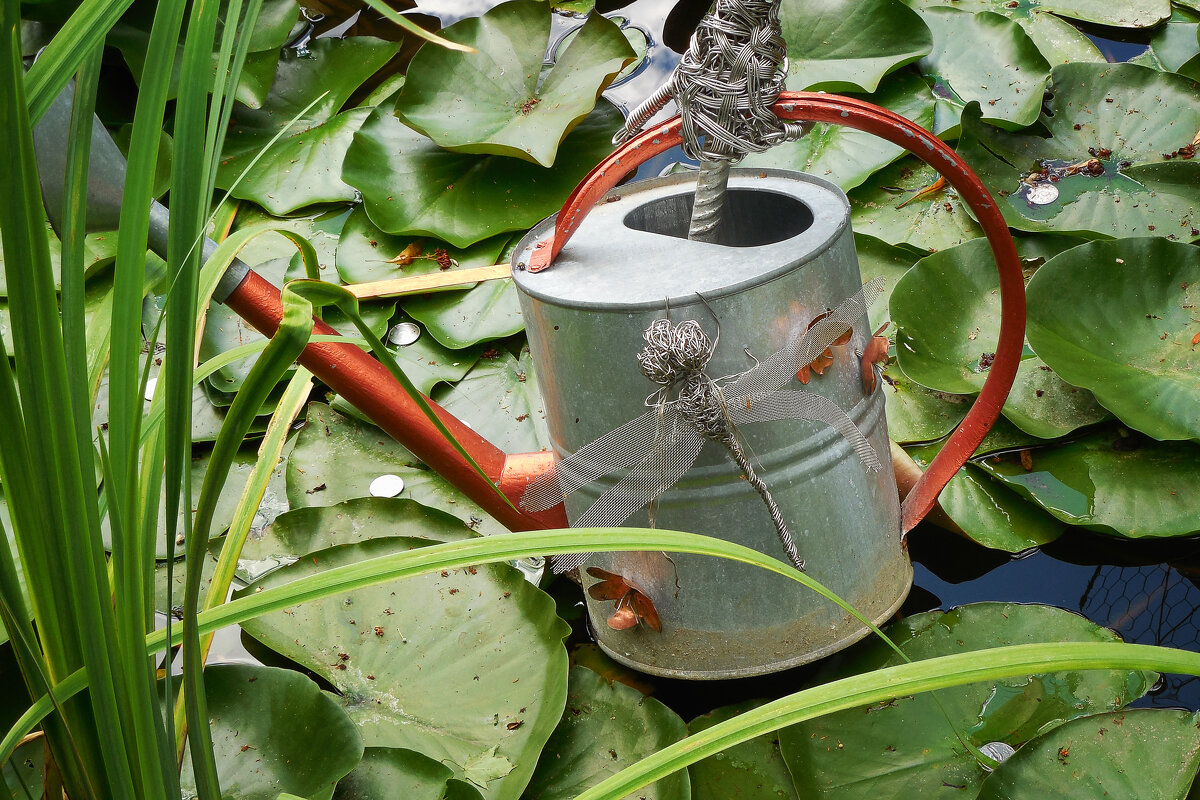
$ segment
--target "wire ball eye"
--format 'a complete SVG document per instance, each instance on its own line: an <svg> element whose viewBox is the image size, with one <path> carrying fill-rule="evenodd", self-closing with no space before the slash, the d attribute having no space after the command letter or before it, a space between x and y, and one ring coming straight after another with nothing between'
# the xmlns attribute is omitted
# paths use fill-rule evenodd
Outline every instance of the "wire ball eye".
<svg viewBox="0 0 1200 800"><path fill-rule="evenodd" d="M704 369L712 355L712 343L709 337L700 324L694 320L686 320L676 326L674 338L672 345L672 354L682 368L687 371L699 371Z"/></svg>

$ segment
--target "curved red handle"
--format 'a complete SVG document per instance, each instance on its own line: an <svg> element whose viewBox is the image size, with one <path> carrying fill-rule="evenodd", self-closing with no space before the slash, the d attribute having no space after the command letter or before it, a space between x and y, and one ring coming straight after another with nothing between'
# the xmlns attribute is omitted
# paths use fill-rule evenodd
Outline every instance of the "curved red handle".
<svg viewBox="0 0 1200 800"><path fill-rule="evenodd" d="M905 535L933 508L939 493L973 453L999 415L1015 377L1024 346L1025 300L1023 278L1015 246L1003 217L983 183L959 156L935 135L895 113L869 103L841 96L802 92L782 93L773 110L782 119L831 123L866 131L907 149L942 174L976 216L992 248L999 274L1002 307L1001 326L995 359L977 400L905 499L902 516L902 531ZM601 162L572 192L557 218L553 236L537 244L526 268L533 273L548 268L598 200L642 163L681 142L679 117L638 135Z"/></svg>

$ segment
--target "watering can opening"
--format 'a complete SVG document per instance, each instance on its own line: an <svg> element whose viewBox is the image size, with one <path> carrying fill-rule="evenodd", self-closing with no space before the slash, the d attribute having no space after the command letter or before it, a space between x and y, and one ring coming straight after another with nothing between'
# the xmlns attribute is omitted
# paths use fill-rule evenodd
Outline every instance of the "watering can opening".
<svg viewBox="0 0 1200 800"><path fill-rule="evenodd" d="M722 222L710 244L740 248L764 246L790 239L806 231L814 223L814 213L804 201L777 191L733 187L726 193ZM627 228L687 240L695 194L687 191L648 201L629 212L623 220Z"/></svg>

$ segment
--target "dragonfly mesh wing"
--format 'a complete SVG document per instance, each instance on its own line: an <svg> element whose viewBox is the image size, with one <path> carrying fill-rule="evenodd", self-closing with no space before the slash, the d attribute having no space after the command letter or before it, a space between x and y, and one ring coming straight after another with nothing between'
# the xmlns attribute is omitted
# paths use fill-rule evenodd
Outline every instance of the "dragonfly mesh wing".
<svg viewBox="0 0 1200 800"><path fill-rule="evenodd" d="M584 446L556 464L553 468L535 477L527 487L520 502L521 508L534 513L552 508L564 501L565 496L605 475L620 469L629 469L640 463L646 455L646 448L660 436L661 412L656 407Z"/></svg>
<svg viewBox="0 0 1200 800"><path fill-rule="evenodd" d="M616 483L607 489L587 511L573 523L573 528L621 526L635 513L670 488L693 467L705 440L696 428L683 420L677 412L667 411L655 435L628 442L629 446L640 450L643 458ZM590 553L561 555L554 558L554 572L562 573L578 567L590 557Z"/></svg>
<svg viewBox="0 0 1200 800"><path fill-rule="evenodd" d="M867 308L882 291L885 284L884 277L879 277L866 284L856 293L842 302L827 316L819 320L806 330L797 329L788 345L782 350L766 358L731 384L721 387L727 397L754 395L779 389L792 380L801 368L810 364L840 336L866 314Z"/></svg>
<svg viewBox="0 0 1200 800"><path fill-rule="evenodd" d="M731 401L727 407L730 421L736 426L752 423L791 419L799 419L823 422L838 431L850 444L868 471L878 470L881 466L878 456L872 446L852 420L836 403L822 395L802 390L780 390L752 395Z"/></svg>

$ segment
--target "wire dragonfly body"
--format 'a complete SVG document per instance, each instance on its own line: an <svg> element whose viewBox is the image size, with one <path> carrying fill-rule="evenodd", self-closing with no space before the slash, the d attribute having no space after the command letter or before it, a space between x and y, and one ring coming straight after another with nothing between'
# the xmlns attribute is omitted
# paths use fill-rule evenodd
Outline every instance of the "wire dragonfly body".
<svg viewBox="0 0 1200 800"><path fill-rule="evenodd" d="M787 419L821 421L837 430L850 444L868 471L881 468L877 454L853 421L835 402L817 393L782 388L857 322L883 287L879 277L808 326L796 326L784 348L739 375L714 380L703 372L716 348L698 321L654 320L644 334L647 345L637 356L644 375L660 386L647 412L586 445L556 464L555 468L531 481L520 503L527 510L537 512L561 503L566 495L610 473L625 471L573 525L577 527L612 527L621 525L677 483L694 465L707 438L720 443L765 502L784 550L796 568L804 568L788 527L765 482L757 475L736 433L740 425ZM578 568L591 554L560 555L554 559L554 570L559 573Z"/></svg>

